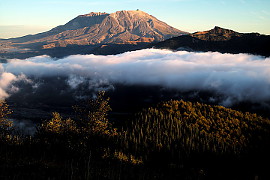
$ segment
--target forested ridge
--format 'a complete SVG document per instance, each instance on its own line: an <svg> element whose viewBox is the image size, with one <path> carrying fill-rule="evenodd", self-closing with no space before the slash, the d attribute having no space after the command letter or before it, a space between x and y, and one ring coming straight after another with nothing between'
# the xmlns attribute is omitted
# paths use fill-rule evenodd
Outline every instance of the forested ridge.
<svg viewBox="0 0 270 180"><path fill-rule="evenodd" d="M20 134L7 117L11 112L6 102L2 101L0 105L0 179L136 179L252 179L256 178L268 180L270 167L266 164L270 161L270 120L259 115L246 112L241 112L220 106L176 100L161 102L151 107L145 108L136 113L132 117L116 124L107 116L112 109L109 104L109 99L104 92L100 92L96 97L73 107L75 116L70 118L63 118L59 112L52 113L52 118L44 121L38 125L35 134L31 136Z"/></svg>

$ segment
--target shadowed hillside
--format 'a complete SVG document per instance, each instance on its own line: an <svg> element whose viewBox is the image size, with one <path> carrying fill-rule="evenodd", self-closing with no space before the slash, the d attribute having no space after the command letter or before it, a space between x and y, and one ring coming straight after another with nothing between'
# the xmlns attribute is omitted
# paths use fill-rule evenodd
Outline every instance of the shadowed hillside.
<svg viewBox="0 0 270 180"><path fill-rule="evenodd" d="M270 40L270 35L263 35L256 33L240 33L230 30L221 28L216 26L214 29L208 31L198 32L188 35L181 36L175 37L153 45L155 48L166 49L178 50L199 51L216 51L224 53L248 53L258 55L266 56L270 56L270 50L269 46Z"/></svg>
<svg viewBox="0 0 270 180"><path fill-rule="evenodd" d="M269 134L270 120L254 114L241 112L219 106L214 106L198 103L186 102L182 100L174 100L163 102L135 113L131 119L126 119L117 125L108 116L108 112L111 111L108 98L104 96L104 92L100 92L95 99L89 99L73 107L76 116L69 118L63 118L59 112L53 112L51 119L43 120L41 124L37 126L37 132L32 136L23 136L18 134L7 117L11 113L6 102L1 102L0 115L0 175L1 179L94 179L188 179L192 180L215 179L229 179L240 180L257 178L262 179L269 179L269 167L264 165L270 160L269 152L270 148Z"/></svg>

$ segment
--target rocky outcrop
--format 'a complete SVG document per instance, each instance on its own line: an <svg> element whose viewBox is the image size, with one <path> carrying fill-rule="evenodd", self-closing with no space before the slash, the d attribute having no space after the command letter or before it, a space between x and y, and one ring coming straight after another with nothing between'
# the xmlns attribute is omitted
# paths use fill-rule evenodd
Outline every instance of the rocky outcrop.
<svg viewBox="0 0 270 180"><path fill-rule="evenodd" d="M216 26L214 28L208 31L198 32L191 34L191 36L197 38L201 40L208 41L227 41L235 37L240 37L244 34L236 32L232 30L226 29Z"/></svg>

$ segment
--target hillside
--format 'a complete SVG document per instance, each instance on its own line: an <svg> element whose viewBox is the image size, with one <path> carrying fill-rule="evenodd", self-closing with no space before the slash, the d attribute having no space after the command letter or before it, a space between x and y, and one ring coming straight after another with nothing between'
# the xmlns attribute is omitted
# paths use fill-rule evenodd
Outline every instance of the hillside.
<svg viewBox="0 0 270 180"><path fill-rule="evenodd" d="M6 103L1 102L2 119L0 125L0 173L2 179L16 179L17 175L22 179L113 179L157 179L188 179L192 180L205 179L212 180L216 179L225 180L231 179L236 180L243 179L269 179L269 167L264 165L270 160L269 151L270 147L269 134L270 120L254 114L241 112L218 106L174 100L159 103L154 106L146 108L135 114L132 119L126 119L116 126L107 114L111 110L108 99L102 91L95 99L90 99L74 107L76 116L69 118L63 118L58 112L53 112L51 119L45 120L39 125L35 134L29 137L14 133L17 129L12 129L12 122L6 118L10 111Z"/></svg>
<svg viewBox="0 0 270 180"><path fill-rule="evenodd" d="M216 51L224 53L247 53L265 56L270 56L270 49L269 45L270 41L270 35L263 35L256 33L239 33L232 30L221 28L216 26L212 29L208 31L196 32L192 34L181 36L175 37L152 45L156 48L165 49L179 50L200 51Z"/></svg>

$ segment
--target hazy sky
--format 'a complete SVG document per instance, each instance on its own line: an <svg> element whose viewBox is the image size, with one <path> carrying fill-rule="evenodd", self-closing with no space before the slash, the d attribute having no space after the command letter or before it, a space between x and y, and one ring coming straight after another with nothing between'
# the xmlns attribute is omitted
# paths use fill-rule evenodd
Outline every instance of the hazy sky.
<svg viewBox="0 0 270 180"><path fill-rule="evenodd" d="M265 34L270 34L270 0L126 0L66 0L0 0L0 38L16 37L23 35L46 31L58 25L65 24L70 20L81 14L85 14L91 12L105 12L110 13L121 10L134 10L139 9L146 12L171 25L181 30L190 32L208 30L217 25L226 28L232 29L239 32L257 32Z"/></svg>

